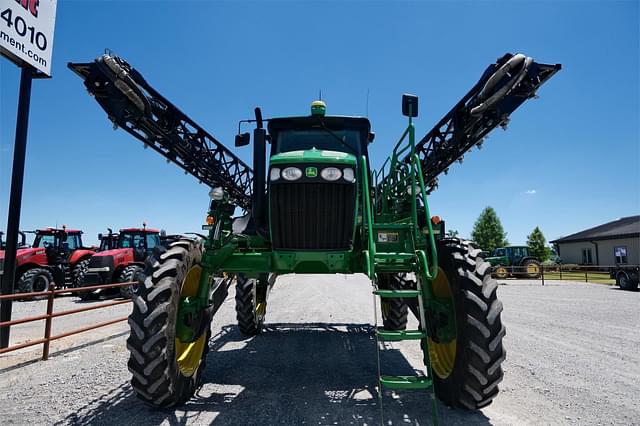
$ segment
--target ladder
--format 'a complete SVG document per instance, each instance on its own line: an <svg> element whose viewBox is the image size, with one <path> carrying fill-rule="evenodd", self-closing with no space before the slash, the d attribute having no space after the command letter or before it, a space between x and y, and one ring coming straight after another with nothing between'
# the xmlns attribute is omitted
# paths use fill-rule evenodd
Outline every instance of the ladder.
<svg viewBox="0 0 640 426"><path fill-rule="evenodd" d="M374 285L373 294L381 299L390 298L417 299L419 327L417 330L388 330L377 326L377 309L375 309L376 354L378 363L378 380L380 411L383 418L383 388L398 390L423 390L427 392L432 404L432 424L438 425L438 416L431 362L428 345L430 327L424 309L433 303L431 283L437 272L437 255L433 231L426 199L426 192L419 159L415 152L415 140L414 129L410 116L409 126L396 146L391 162L390 170L398 169L401 176L396 184L404 187L408 186L420 191L424 204L428 234L426 244L431 250L431 259L435 267L430 268L426 252L417 246L421 231L418 226L417 197L412 197L410 222L382 223L375 223L372 207L370 190L367 173L363 173L362 185L366 242L368 249L364 251L365 270ZM426 375L392 375L382 374L380 363L380 342L395 342L416 339L423 347ZM416 289L379 289L377 283L377 273L400 273L411 272L416 274ZM378 236L386 231L394 235L398 241L404 241L403 248L396 246L394 251L382 251L377 248ZM410 148L410 165L399 162L399 155ZM400 149L402 141L408 134L410 146ZM368 170L366 159L363 155L361 162L362 170Z"/></svg>

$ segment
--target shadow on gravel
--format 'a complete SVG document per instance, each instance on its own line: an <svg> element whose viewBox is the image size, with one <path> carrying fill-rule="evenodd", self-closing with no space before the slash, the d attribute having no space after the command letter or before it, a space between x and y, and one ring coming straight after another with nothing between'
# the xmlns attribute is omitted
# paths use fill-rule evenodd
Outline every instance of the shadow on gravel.
<svg viewBox="0 0 640 426"><path fill-rule="evenodd" d="M100 424L156 424L164 422L174 425L194 423L224 425L317 424L381 424L381 413L377 389L377 369L373 328L370 324L322 324L316 323L294 324L268 324L263 333L248 340L238 332L235 326L224 327L210 342L210 351L203 377L204 385L195 397L182 407L162 410L150 408L135 397L128 383L123 384L71 414L57 424L95 425ZM431 424L431 403L425 391L402 391L398 393L385 391L383 397L383 412L385 424ZM466 412L451 410L440 404L439 409L441 423L449 425L487 425L489 420L480 412ZM398 349L386 349L381 360L384 372L390 374L412 374L414 370Z"/></svg>

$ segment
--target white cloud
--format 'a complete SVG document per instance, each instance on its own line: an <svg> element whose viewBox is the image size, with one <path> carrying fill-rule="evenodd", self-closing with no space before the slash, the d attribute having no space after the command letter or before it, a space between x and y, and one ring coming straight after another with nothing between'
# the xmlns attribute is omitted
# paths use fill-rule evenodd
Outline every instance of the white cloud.
<svg viewBox="0 0 640 426"><path fill-rule="evenodd" d="M534 189L529 189L524 192L524 194L529 195L533 195L537 193L538 192Z"/></svg>

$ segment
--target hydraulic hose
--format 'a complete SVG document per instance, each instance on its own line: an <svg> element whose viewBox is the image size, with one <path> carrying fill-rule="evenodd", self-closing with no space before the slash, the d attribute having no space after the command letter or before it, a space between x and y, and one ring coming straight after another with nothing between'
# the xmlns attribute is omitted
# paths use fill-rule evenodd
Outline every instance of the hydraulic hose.
<svg viewBox="0 0 640 426"><path fill-rule="evenodd" d="M488 79L478 96L477 101L482 102L470 110L470 114L475 116L480 115L486 110L508 95L511 90L519 84L527 73L533 59L522 54L516 54L510 59ZM496 92L486 99L489 94L503 78L518 67L521 69Z"/></svg>

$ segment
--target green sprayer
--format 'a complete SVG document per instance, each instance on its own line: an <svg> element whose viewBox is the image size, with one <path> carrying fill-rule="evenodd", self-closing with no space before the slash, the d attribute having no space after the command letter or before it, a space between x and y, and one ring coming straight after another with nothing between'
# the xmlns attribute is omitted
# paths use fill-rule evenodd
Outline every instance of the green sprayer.
<svg viewBox="0 0 640 426"><path fill-rule="evenodd" d="M421 140L416 139L413 120L418 116L418 97L402 95L402 112L409 122L388 158L377 171L371 168L367 147L375 140L368 118L328 115L324 101L313 101L309 115L264 119L260 108L255 108L255 117L241 122L254 124L253 136L239 131L234 144L239 147L253 142L252 168L161 95L126 60L107 53L91 63L69 63L112 122L211 188L204 238L181 238L166 249L157 249L147 262L146 279L138 285L129 321L131 332L128 341L132 387L141 399L156 406L173 406L189 400L201 383L212 319L228 294L229 286L234 284L238 329L247 336L259 334L267 311L269 292L278 275L293 273L318 274L366 274L380 300L383 324L374 330L378 341L416 340L424 354L425 374L401 377L385 371L377 378L382 389L425 389L431 397L435 419L435 396L448 405L473 410L487 406L496 397L503 372L505 328L501 321L502 304L496 295L497 283L491 276L491 268L468 241L445 237L443 220L430 214L427 195L437 187L437 178L474 146L480 147L488 133L498 126L506 127L512 112L532 97L562 66L537 63L523 54L506 54L487 68L476 85ZM409 310L418 319L418 329L406 329Z"/></svg>

